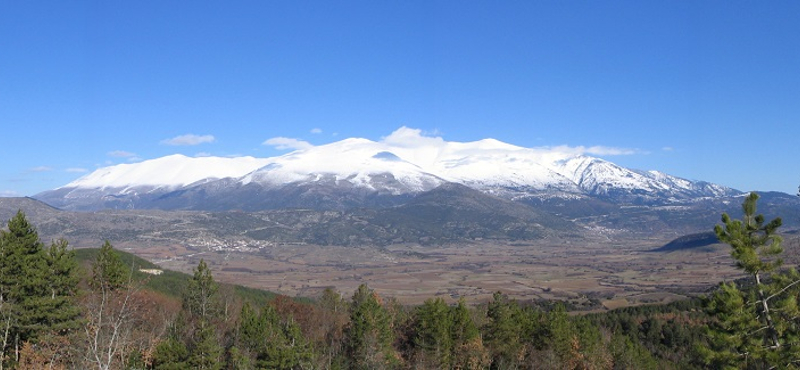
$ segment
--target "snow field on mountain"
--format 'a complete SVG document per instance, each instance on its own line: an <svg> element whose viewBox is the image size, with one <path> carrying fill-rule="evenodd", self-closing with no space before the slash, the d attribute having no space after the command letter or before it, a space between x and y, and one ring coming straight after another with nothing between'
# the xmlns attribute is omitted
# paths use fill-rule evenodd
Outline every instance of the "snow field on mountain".
<svg viewBox="0 0 800 370"><path fill-rule="evenodd" d="M69 184L63 188L92 189L132 189L144 187L182 188L198 182L209 182L216 179L231 178L241 185L253 183L268 187L276 187L292 184L324 182L398 194L417 193L429 190L445 182L461 183L484 191L494 192L498 189L522 189L526 192L545 191L562 194L607 194L610 190L641 191L648 193L693 194L698 192L725 193L727 188L711 184L702 185L656 171L637 171L621 167L602 159L588 156L573 148L525 148L490 139L468 142L449 142L437 137L423 136L419 130L403 127L378 141L359 138L350 138L328 144L308 147L275 157L265 158L241 157L235 158L170 156L129 164L123 164L102 168Z"/></svg>

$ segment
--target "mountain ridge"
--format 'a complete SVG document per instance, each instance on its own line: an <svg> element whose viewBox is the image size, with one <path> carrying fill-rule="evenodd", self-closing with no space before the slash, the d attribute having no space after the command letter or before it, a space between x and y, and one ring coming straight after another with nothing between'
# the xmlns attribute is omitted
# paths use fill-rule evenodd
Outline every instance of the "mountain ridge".
<svg viewBox="0 0 800 370"><path fill-rule="evenodd" d="M101 168L62 187L37 194L33 197L63 209L86 211L105 209L161 209L214 210L237 209L252 211L283 208L302 208L342 210L361 207L378 208L399 205L416 195L432 190L446 183L461 184L490 195L512 200L531 198L544 199L556 198L567 199L597 198L617 204L666 204L688 201L696 198L733 196L742 192L724 186L685 179L659 172L627 169L606 160L577 153L564 153L521 147L491 139L468 142L446 142L439 138L421 137L415 130L401 129L380 141L354 138L294 151L277 157L264 158L242 157L237 158L169 156L144 161Z"/></svg>

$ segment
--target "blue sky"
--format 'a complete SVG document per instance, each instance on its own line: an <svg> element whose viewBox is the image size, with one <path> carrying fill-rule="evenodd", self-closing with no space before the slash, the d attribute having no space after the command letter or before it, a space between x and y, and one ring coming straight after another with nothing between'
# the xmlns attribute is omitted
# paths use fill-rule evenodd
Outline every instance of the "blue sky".
<svg viewBox="0 0 800 370"><path fill-rule="evenodd" d="M525 147L600 146L626 154L600 156L617 164L719 183L742 190L773 190L796 193L800 177L800 1L339 1L240 1L218 2L138 1L0 1L0 196L31 195L60 186L102 166L151 159L170 154L267 157L285 153L295 139L318 145L354 136L378 140L404 125L453 142L492 138Z"/></svg>

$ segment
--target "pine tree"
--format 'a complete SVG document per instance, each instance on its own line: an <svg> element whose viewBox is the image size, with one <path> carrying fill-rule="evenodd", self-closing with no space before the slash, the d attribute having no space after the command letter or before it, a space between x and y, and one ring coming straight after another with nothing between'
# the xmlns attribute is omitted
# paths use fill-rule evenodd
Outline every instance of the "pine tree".
<svg viewBox="0 0 800 370"><path fill-rule="evenodd" d="M312 358L312 354L307 342L301 333L299 325L292 320L285 321L281 320L274 308L270 306L267 306L262 309L260 320L266 325L266 342L262 344L258 355L256 364L259 368L268 369L279 369L283 370L304 368L308 366Z"/></svg>
<svg viewBox="0 0 800 370"><path fill-rule="evenodd" d="M187 342L190 350L188 364L194 369L217 369L221 364L220 360L224 351L219 342L215 326L222 314L220 298L218 293L219 285L214 279L205 261L201 259L183 293L182 305L184 312L188 315L189 323L194 326L193 333Z"/></svg>
<svg viewBox="0 0 800 370"><path fill-rule="evenodd" d="M509 301L507 297L499 292L493 294L493 299L489 304L487 308L487 313L488 321L485 330L488 345L492 353L493 368L510 368L516 366L524 356L524 349L522 345L521 330L523 326L520 325L521 313L519 306L515 301Z"/></svg>
<svg viewBox="0 0 800 370"><path fill-rule="evenodd" d="M657 361L648 350L637 341L632 341L628 336L618 333L614 333L608 346L612 357L614 369L655 369L659 368Z"/></svg>
<svg viewBox="0 0 800 370"><path fill-rule="evenodd" d="M580 348L580 341L577 335L577 331L570 319L563 304L558 304L547 314L548 331L552 349L559 360L565 367L570 369L575 368L582 360L582 354L579 352Z"/></svg>
<svg viewBox="0 0 800 370"><path fill-rule="evenodd" d="M62 335L77 327L78 310L73 301L77 283L74 256L67 249L67 243L63 241L55 242L47 251L41 242L34 226L29 223L22 211L18 212L8 223L8 230L0 230L0 322L0 338L2 346L0 350L0 363L7 357L13 346L13 352L18 353L24 341L35 343L44 334L49 333Z"/></svg>
<svg viewBox="0 0 800 370"><path fill-rule="evenodd" d="M152 356L153 369L160 370L187 370L191 369L190 365L188 364L189 352L184 343L173 336L169 336L157 345Z"/></svg>
<svg viewBox="0 0 800 370"><path fill-rule="evenodd" d="M456 306L452 308L451 312L452 320L452 326L451 333L454 344L461 344L469 342L476 338L480 337L480 333L471 316L469 310L463 297L458 302Z"/></svg>
<svg viewBox="0 0 800 370"><path fill-rule="evenodd" d="M188 359L188 363L192 369L203 370L218 370L222 369L222 359L223 349L220 345L213 326L205 320L202 320L194 335L194 343Z"/></svg>
<svg viewBox="0 0 800 370"><path fill-rule="evenodd" d="M120 261L119 257L108 240L106 240L100 249L92 267L92 278L90 281L91 288L109 291L114 291L125 286L128 280L125 265Z"/></svg>
<svg viewBox="0 0 800 370"><path fill-rule="evenodd" d="M194 270L193 276L190 280L184 292L183 301L183 307L192 317L202 320L209 320L216 319L221 313L219 298L217 294L219 286L214 280L210 270L202 258L198 265Z"/></svg>
<svg viewBox="0 0 800 370"><path fill-rule="evenodd" d="M450 309L443 299L439 298L432 298L425 301L421 306L417 307L415 314L416 318L414 345L436 368L446 368L450 367L453 347L453 318L451 314Z"/></svg>
<svg viewBox="0 0 800 370"><path fill-rule="evenodd" d="M48 307L41 307L48 312L45 325L48 331L60 335L64 335L80 326L79 319L82 310L76 303L74 297L77 292L77 287L79 280L77 273L77 263L74 255L74 251L68 250L68 244L66 240L62 239L52 243L46 251L45 257L47 268L46 274L48 278L49 298L42 301Z"/></svg>
<svg viewBox="0 0 800 370"><path fill-rule="evenodd" d="M245 303L241 309L239 317L238 335L237 342L240 351L246 354L256 353L263 342L266 342L266 323L262 320L260 320L259 316L249 303Z"/></svg>
<svg viewBox="0 0 800 370"><path fill-rule="evenodd" d="M282 320L273 306L265 306L257 316L254 310L246 303L242 308L239 325L239 358L246 356L250 359L244 363L254 363L257 369L299 369L309 367L313 356L310 345L301 333L299 325L292 320Z"/></svg>
<svg viewBox="0 0 800 370"><path fill-rule="evenodd" d="M451 308L451 328L450 330L453 344L452 351L452 363L451 368L460 369L482 369L487 368L490 360L488 352L484 346L480 333L472 318L469 310L463 298L458 301L456 306Z"/></svg>
<svg viewBox="0 0 800 370"><path fill-rule="evenodd" d="M724 368L751 367L794 367L800 362L800 347L796 345L800 336L800 324L797 319L800 315L797 298L800 293L800 275L793 269L778 271L782 264L782 239L776 232L783 222L778 217L767 223L763 215L757 213L757 202L759 195L751 192L742 205L743 220L733 220L726 214L722 215L722 225L716 225L715 231L719 240L731 246L731 254L737 266L749 276L751 287L741 289L734 283L726 283L706 301L706 309L716 320L710 325L708 333L710 348L699 348L709 366Z"/></svg>
<svg viewBox="0 0 800 370"><path fill-rule="evenodd" d="M39 308L43 302L43 297L48 297L50 292L47 285L47 267L42 244L34 227L28 221L20 210L8 223L9 232L3 231L2 236L4 251L2 281L3 299L12 303L12 311L15 318L15 342L21 346L22 342L35 339L45 319L45 312Z"/></svg>
<svg viewBox="0 0 800 370"><path fill-rule="evenodd" d="M392 368L396 365L398 357L392 346L393 336L391 325L391 318L379 299L378 295L364 284L361 284L353 295L350 310L350 322L346 332L346 344L351 369L383 369Z"/></svg>

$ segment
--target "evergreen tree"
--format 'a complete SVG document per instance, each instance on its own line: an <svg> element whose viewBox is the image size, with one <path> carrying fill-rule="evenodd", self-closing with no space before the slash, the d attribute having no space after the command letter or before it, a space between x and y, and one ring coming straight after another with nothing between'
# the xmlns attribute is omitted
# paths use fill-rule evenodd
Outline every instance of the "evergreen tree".
<svg viewBox="0 0 800 370"><path fill-rule="evenodd" d="M61 335L78 326L78 310L73 301L77 283L74 256L68 250L66 241L57 241L46 251L33 225L29 223L22 211L18 212L8 223L8 230L0 230L0 321L0 346L0 362L7 357L11 348L17 355L24 341L35 343L44 333L53 333Z"/></svg>
<svg viewBox="0 0 800 370"><path fill-rule="evenodd" d="M157 345L153 353L152 358L153 369L158 370L187 370L191 369L190 365L188 364L189 352L185 344L178 339L172 336L169 336Z"/></svg>
<svg viewBox="0 0 800 370"><path fill-rule="evenodd" d="M795 367L800 361L800 346L796 346L800 336L800 328L797 298L800 293L800 275L793 269L778 271L781 265L782 239L776 232L783 222L778 217L767 223L763 215L757 213L757 202L759 195L751 192L742 205L744 215L742 220L733 220L726 214L722 215L722 225L716 225L715 231L719 240L731 246L731 254L737 265L750 279L750 287L741 290L735 283L726 283L706 301L706 309L715 319L710 326L708 332L710 348L699 348L705 359L707 365L722 368L777 367L786 368Z"/></svg>
<svg viewBox="0 0 800 370"><path fill-rule="evenodd" d="M125 286L127 281L126 269L124 265L108 240L106 240L100 249L92 267L92 278L89 282L93 289L107 291L115 291Z"/></svg>
<svg viewBox="0 0 800 370"><path fill-rule="evenodd" d="M218 322L222 314L220 298L218 293L219 287L205 261L201 259L183 293L182 305L184 312L188 314L189 324L193 325L192 334L188 339L189 355L188 364L195 369L218 369L221 364L221 360L224 350L220 344L214 324Z"/></svg>
<svg viewBox="0 0 800 370"><path fill-rule="evenodd" d="M366 284L361 284L353 295L350 310L350 322L346 332L346 345L351 369L384 369L396 367L398 357L392 345L393 335L389 314L383 306L377 294L366 286Z"/></svg>
<svg viewBox="0 0 800 370"><path fill-rule="evenodd" d="M510 368L514 368L521 361L524 356L524 349L522 344L521 331L522 327L521 322L521 312L517 303L511 301L499 291L493 294L493 299L489 304L487 308L487 315L488 321L485 330L487 343L492 353L492 367L501 369Z"/></svg>
<svg viewBox="0 0 800 370"><path fill-rule="evenodd" d="M202 320L193 337L194 343L188 359L188 363L192 369L201 370L221 370L223 365L222 360L223 349L220 345L214 329L212 325L206 321Z"/></svg>
<svg viewBox="0 0 800 370"><path fill-rule="evenodd" d="M214 280L210 270L202 258L198 265L194 270L193 276L189 281L183 296L183 308L194 318L202 320L209 320L216 319L221 313L221 307L217 293L219 289L219 285Z"/></svg>
<svg viewBox="0 0 800 370"><path fill-rule="evenodd" d="M253 309L249 303L245 303L240 311L238 331L238 346L239 350L247 354L253 353L257 353L261 345L266 342L266 334L267 330L265 321L261 320L257 312Z"/></svg>
<svg viewBox="0 0 800 370"><path fill-rule="evenodd" d="M452 342L451 368L458 369L483 369L487 367L490 360L488 352L484 346L480 333L472 318L469 310L463 298L461 298L455 307L452 307L450 312L451 320L451 326L450 330Z"/></svg>
<svg viewBox="0 0 800 370"><path fill-rule="evenodd" d="M47 267L46 271L49 291L49 298L41 301L47 307L40 307L47 312L45 324L45 330L59 335L65 335L69 331L78 328L81 309L76 303L74 297L77 292L79 277L77 273L77 263L74 255L74 251L68 250L68 242L62 239L52 243L46 251L45 258Z"/></svg>
<svg viewBox="0 0 800 370"><path fill-rule="evenodd" d="M613 369L655 369L659 368L657 360L638 342L632 341L630 337L623 335L619 333L615 333L612 338L609 347L613 361Z"/></svg>
<svg viewBox="0 0 800 370"><path fill-rule="evenodd" d="M182 334L185 329L185 320L181 311L177 316L168 324L166 334L155 347L151 356L152 366L154 370L187 370L191 369L188 362L190 353L186 344L182 339Z"/></svg>
<svg viewBox="0 0 800 370"><path fill-rule="evenodd" d="M14 321L14 340L18 346L23 342L34 339L42 327L45 314L39 307L43 302L43 297L50 297L47 280L47 263L44 257L43 246L34 227L28 221L20 210L8 223L8 231L3 231L0 235L4 251L0 284L4 301L11 304Z"/></svg>
<svg viewBox="0 0 800 370"><path fill-rule="evenodd" d="M549 312L547 318L549 337L552 349L559 360L566 368L571 369L577 368L578 364L582 362L582 354L579 352L580 348L580 342L575 328L569 317L563 304L557 304L554 309Z"/></svg>
<svg viewBox="0 0 800 370"><path fill-rule="evenodd" d="M425 356L431 362L438 368L446 368L450 367L453 347L453 320L450 309L443 299L439 298L432 298L425 301L421 306L417 307L415 314L416 318L414 344Z"/></svg>
<svg viewBox="0 0 800 370"><path fill-rule="evenodd" d="M456 306L451 309L452 327L451 331L452 339L455 345L460 345L471 341L476 338L480 338L480 333L471 316L469 310L463 297L458 302Z"/></svg>
<svg viewBox="0 0 800 370"><path fill-rule="evenodd" d="M273 306L265 306L259 315L246 303L242 308L239 324L238 355L239 359L250 358L242 363L253 363L257 369L297 369L306 368L310 365L313 355L311 348L301 332L299 325L292 320L282 320Z"/></svg>
<svg viewBox="0 0 800 370"><path fill-rule="evenodd" d="M313 356L310 347L301 332L299 325L294 320L281 321L273 308L269 306L262 310L262 315L266 316L265 320L270 328L268 331L271 334L265 349L259 356L257 362L258 368L287 370L292 369L300 369L308 367Z"/></svg>

